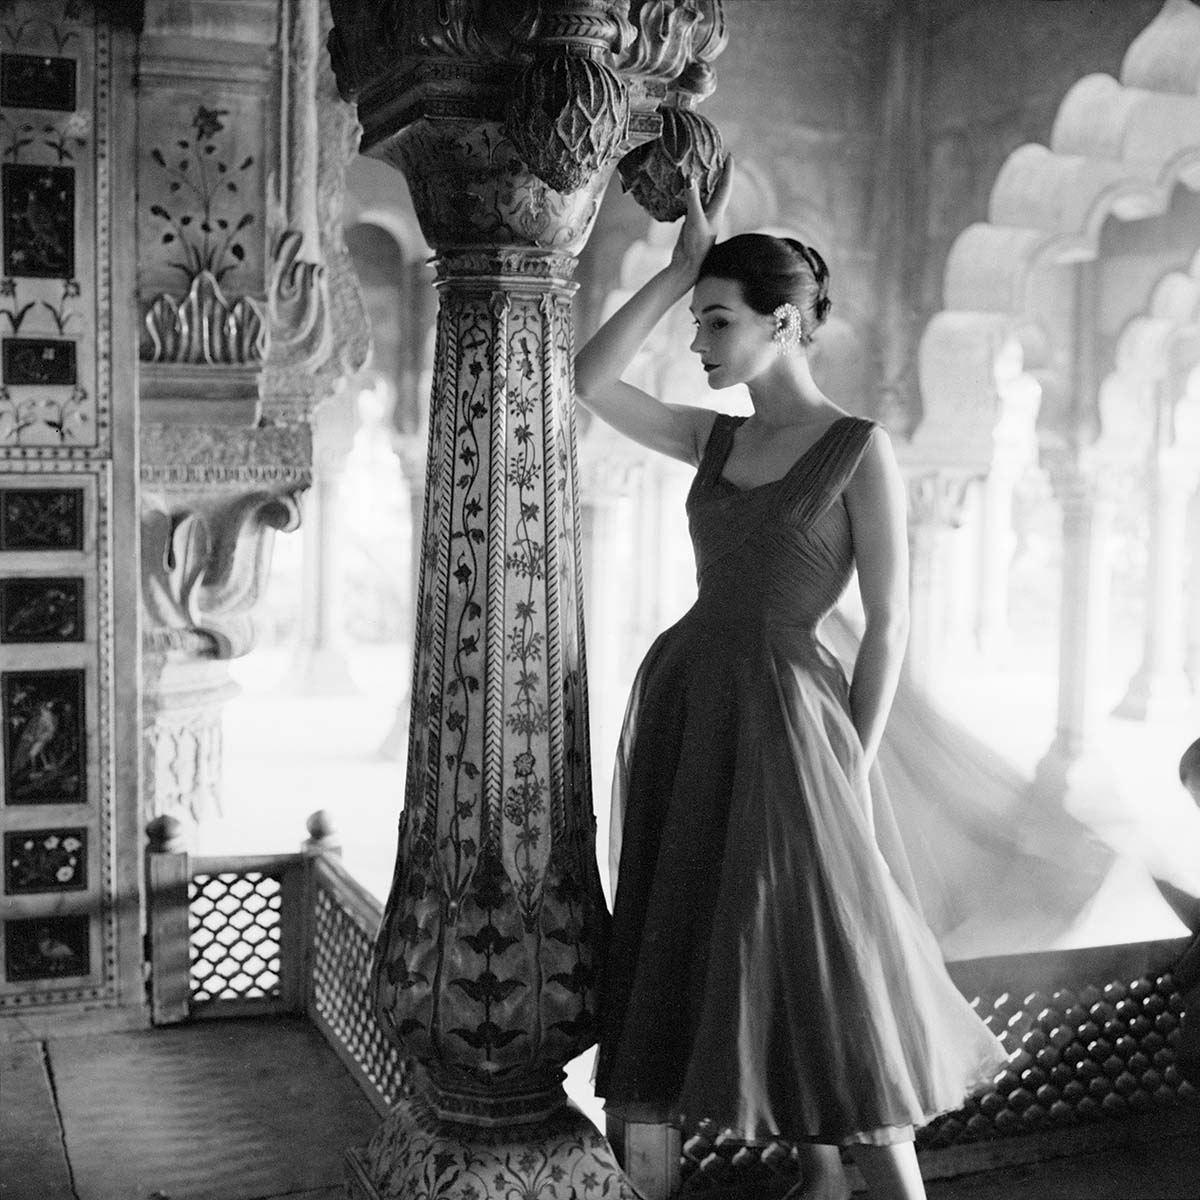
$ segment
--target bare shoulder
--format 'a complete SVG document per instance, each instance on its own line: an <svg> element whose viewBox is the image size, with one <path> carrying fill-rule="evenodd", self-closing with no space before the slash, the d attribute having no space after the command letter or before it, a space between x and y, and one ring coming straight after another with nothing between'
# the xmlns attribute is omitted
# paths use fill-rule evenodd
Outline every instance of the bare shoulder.
<svg viewBox="0 0 1200 1200"><path fill-rule="evenodd" d="M878 422L870 422L870 428L866 436L866 441L860 461L860 471L871 472L898 468L892 440L886 429Z"/></svg>
<svg viewBox="0 0 1200 1200"><path fill-rule="evenodd" d="M856 500L868 502L879 502L884 496L895 496L898 490L903 490L902 477L891 438L886 429L878 423L872 423L862 454L846 488L847 500L851 504Z"/></svg>

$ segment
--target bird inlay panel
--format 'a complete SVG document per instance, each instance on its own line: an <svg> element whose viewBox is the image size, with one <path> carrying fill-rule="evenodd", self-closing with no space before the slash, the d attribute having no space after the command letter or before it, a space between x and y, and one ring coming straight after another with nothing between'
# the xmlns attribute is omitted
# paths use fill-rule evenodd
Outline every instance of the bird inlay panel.
<svg viewBox="0 0 1200 1200"><path fill-rule="evenodd" d="M84 580L80 577L43 578L10 577L0 580L0 643L82 642L85 634Z"/></svg>
<svg viewBox="0 0 1200 1200"><path fill-rule="evenodd" d="M86 827L72 827L14 831L4 834L4 892L9 895L86 890L88 883L87 855L88 833Z"/></svg>
<svg viewBox="0 0 1200 1200"><path fill-rule="evenodd" d="M66 57L4 53L0 57L0 105L68 112L76 108L76 61Z"/></svg>
<svg viewBox="0 0 1200 1200"><path fill-rule="evenodd" d="M0 551L76 551L84 549L84 494L81 488L0 488Z"/></svg>
<svg viewBox="0 0 1200 1200"><path fill-rule="evenodd" d="M4 246L3 265L5 275L45 278L69 278L74 276L75 248L75 184L73 168L36 164L6 163L2 169L3 241Z"/></svg>
<svg viewBox="0 0 1200 1200"><path fill-rule="evenodd" d="M85 976L90 970L89 923L87 915L58 915L5 921L4 938L5 973L7 981L13 982Z"/></svg>
<svg viewBox="0 0 1200 1200"><path fill-rule="evenodd" d="M4 727L4 802L8 805L43 804L78 804L86 802L84 703L84 671L80 669L5 672L0 674Z"/></svg>

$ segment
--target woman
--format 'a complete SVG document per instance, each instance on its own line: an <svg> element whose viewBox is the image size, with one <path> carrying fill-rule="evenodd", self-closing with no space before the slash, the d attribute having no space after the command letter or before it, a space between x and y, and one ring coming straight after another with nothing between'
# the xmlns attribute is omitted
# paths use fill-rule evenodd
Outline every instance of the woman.
<svg viewBox="0 0 1200 1200"><path fill-rule="evenodd" d="M882 1200L915 1200L923 1195L912 1130L992 1079L1005 1054L954 987L919 910L894 826L868 782L899 676L907 631L905 493L887 436L876 424L849 416L821 392L808 368L807 347L829 308L828 273L818 253L796 242L751 234L715 244L714 229L729 195L730 166L706 211L694 186L671 262L613 315L577 356L578 400L619 431L650 448L698 466L686 505L698 564L699 596L693 609L657 640L641 666L626 717L614 791L614 837L622 838L609 957L604 972L596 1089L610 1104L687 1125L708 1118L747 1141L781 1138L804 1146L799 1200L840 1200L848 1194L837 1147L848 1144L874 1195ZM662 403L619 379L652 326L689 290L696 331L692 344L714 390L745 383L754 404L748 419ZM857 569L866 622L850 683L814 633Z"/></svg>

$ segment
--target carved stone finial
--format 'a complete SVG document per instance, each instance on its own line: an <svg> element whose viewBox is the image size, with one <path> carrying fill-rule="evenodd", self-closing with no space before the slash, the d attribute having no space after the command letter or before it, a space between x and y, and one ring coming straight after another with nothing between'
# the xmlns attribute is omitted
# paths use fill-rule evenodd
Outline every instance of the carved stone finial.
<svg viewBox="0 0 1200 1200"><path fill-rule="evenodd" d="M627 87L610 67L563 48L537 59L519 75L507 109L504 131L525 163L542 180L559 193L573 193L608 165L628 138L630 109Z"/></svg>
<svg viewBox="0 0 1200 1200"><path fill-rule="evenodd" d="M662 132L659 138L633 150L620 161L618 168L623 186L655 220L669 223L685 215L687 189L693 177L699 181L701 198L705 204L710 200L719 180L725 157L723 142L717 128L704 117L687 109L667 107L662 110Z"/></svg>
<svg viewBox="0 0 1200 1200"><path fill-rule="evenodd" d="M148 850L152 853L174 853L180 849L183 829L182 821L171 815L163 813L146 823Z"/></svg>

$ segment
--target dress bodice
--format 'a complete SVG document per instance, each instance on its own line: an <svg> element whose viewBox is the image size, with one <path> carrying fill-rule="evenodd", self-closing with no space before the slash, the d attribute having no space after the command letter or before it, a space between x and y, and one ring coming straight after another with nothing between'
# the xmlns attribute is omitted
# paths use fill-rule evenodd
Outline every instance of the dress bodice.
<svg viewBox="0 0 1200 1200"><path fill-rule="evenodd" d="M838 418L779 480L741 489L724 478L721 471L731 450L735 431L746 418L718 414L687 499L687 512L697 565L699 615L725 623L815 627L837 601L852 576L854 561L849 516L841 497L860 460L876 424L856 417Z"/></svg>

